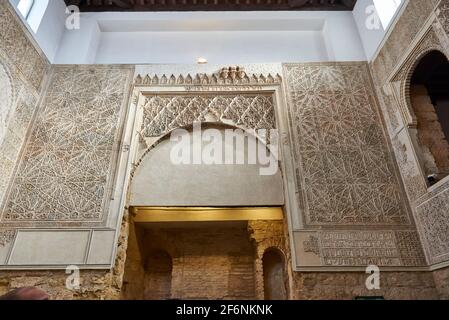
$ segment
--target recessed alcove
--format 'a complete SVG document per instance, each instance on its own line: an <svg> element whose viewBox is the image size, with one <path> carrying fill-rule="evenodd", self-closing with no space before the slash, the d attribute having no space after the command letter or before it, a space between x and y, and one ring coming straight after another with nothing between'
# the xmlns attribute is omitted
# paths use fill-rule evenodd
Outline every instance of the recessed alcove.
<svg viewBox="0 0 449 320"><path fill-rule="evenodd" d="M436 50L428 53L420 60L415 69L412 76L410 86L410 100L416 122L416 130L418 145L419 157L429 185L432 185L443 179L449 175L449 89L449 62L444 54Z"/></svg>

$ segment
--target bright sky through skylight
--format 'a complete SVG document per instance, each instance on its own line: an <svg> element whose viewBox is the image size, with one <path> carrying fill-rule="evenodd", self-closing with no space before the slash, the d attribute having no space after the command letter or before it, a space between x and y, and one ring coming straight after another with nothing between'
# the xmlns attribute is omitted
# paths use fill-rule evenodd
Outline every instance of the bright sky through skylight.
<svg viewBox="0 0 449 320"><path fill-rule="evenodd" d="M26 20L31 29L36 33L41 23L49 3L49 0L20 0L17 6L17 8L22 15Z"/></svg>
<svg viewBox="0 0 449 320"><path fill-rule="evenodd" d="M27 18L33 6L34 2L34 0L20 0L20 1L17 6L18 9L24 18Z"/></svg>
<svg viewBox="0 0 449 320"><path fill-rule="evenodd" d="M402 2L402 0L373 0L380 19L383 27L386 30L394 17Z"/></svg>

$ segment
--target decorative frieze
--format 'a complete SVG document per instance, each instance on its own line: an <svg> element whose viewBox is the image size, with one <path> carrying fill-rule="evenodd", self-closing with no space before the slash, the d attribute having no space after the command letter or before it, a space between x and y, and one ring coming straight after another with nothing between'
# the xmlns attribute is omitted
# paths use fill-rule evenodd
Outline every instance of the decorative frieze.
<svg viewBox="0 0 449 320"><path fill-rule="evenodd" d="M303 242L304 252L309 253L313 253L316 255L320 255L320 252L319 239L317 236L313 235L309 235L308 239L304 241Z"/></svg>
<svg viewBox="0 0 449 320"><path fill-rule="evenodd" d="M185 86L200 85L204 86L209 85L256 85L279 84L283 80L279 74L275 75L267 74L269 75L257 74L249 75L245 72L237 67L231 69L221 70L219 72L212 74L199 73L194 76L189 74L185 75L173 75L168 76L164 74L162 76L158 75L137 75L134 82L135 85L149 85L153 86L176 85Z"/></svg>
<svg viewBox="0 0 449 320"><path fill-rule="evenodd" d="M224 95L219 93L215 94L204 93L179 95L181 94L169 95L160 94L147 96L143 108L144 115L141 133L142 137L159 137L177 128L181 128L196 122L214 122L231 123L249 130L267 129L267 130L276 128L276 121L275 117L273 96L270 94L255 94L241 92Z"/></svg>
<svg viewBox="0 0 449 320"><path fill-rule="evenodd" d="M329 267L366 267L370 265L376 265L382 267L421 267L426 265L425 259L419 239L418 234L414 231L346 231L321 231L309 236L308 240L304 242L304 252L312 252L320 256L322 265Z"/></svg>

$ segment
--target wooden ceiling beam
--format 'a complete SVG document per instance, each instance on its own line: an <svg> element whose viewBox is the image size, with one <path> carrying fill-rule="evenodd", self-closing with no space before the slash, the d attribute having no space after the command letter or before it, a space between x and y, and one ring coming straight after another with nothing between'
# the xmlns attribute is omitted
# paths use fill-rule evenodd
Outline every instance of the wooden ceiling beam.
<svg viewBox="0 0 449 320"><path fill-rule="evenodd" d="M88 12L92 11L96 12L101 11L276 11L283 10L287 11L308 10L328 10L349 11L353 9L357 0L65 0L67 5L75 5L79 6L81 11Z"/></svg>

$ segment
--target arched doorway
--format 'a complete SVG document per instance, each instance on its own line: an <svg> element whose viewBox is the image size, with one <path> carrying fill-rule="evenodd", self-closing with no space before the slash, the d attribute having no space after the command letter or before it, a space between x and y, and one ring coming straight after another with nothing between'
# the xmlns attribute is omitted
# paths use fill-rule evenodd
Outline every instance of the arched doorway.
<svg viewBox="0 0 449 320"><path fill-rule="evenodd" d="M432 185L449 175L449 68L449 62L445 55L438 51L434 50L426 54L419 62L414 71L410 81L410 100L416 121L416 125L417 141L420 159L429 184Z"/></svg>
<svg viewBox="0 0 449 320"><path fill-rule="evenodd" d="M282 254L279 250L273 249L269 249L264 253L262 261L263 261L264 292L264 296L265 300L287 300L286 280L285 263L284 258Z"/></svg>
<svg viewBox="0 0 449 320"><path fill-rule="evenodd" d="M255 136L233 126L216 123L202 124L201 133L189 127L183 128L182 138L186 138L186 146L195 148L195 134L208 132L215 138L200 142L202 150L209 156L212 149L223 156L223 162L173 163L173 152L179 143L167 135L144 152L132 178L129 195L129 203L132 220L124 276L126 284L123 297L133 299L230 299L241 300L254 299L260 296L256 289L255 255L251 236L255 233L262 233L261 237L283 239L285 228L269 229L270 223L283 221L283 182L280 170L275 170L272 175L263 175L261 169L273 164L277 167L278 161L263 142ZM264 163L252 163L248 161L249 148L256 145L271 160ZM171 254L171 270L166 255L151 253L153 249L163 249ZM266 227L250 232L248 223L255 221ZM233 131L232 143L226 136L227 129ZM140 286L136 278L144 279L145 286ZM247 136L242 143L237 142L242 135ZM234 158L235 163L228 162ZM236 161L241 156L241 161Z"/></svg>

